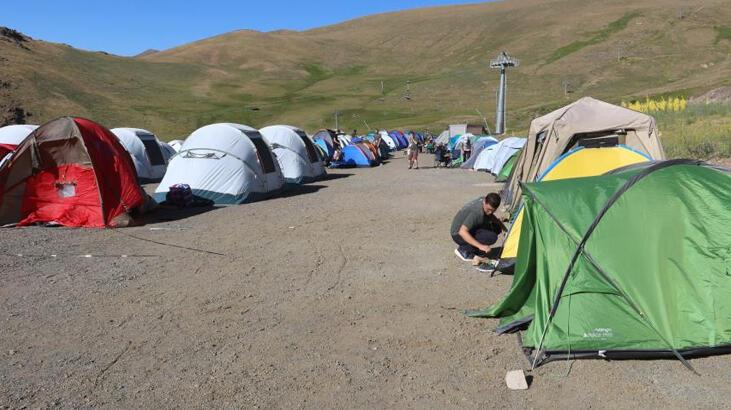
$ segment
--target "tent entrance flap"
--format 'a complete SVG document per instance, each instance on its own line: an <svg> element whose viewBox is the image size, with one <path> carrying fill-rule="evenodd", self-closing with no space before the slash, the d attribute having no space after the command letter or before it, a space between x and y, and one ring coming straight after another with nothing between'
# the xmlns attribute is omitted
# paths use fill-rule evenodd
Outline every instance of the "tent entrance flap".
<svg viewBox="0 0 731 410"><path fill-rule="evenodd" d="M246 134L255 147L256 154L263 169L266 174L270 173L275 172L274 160L266 144L263 140L260 135Z"/></svg>
<svg viewBox="0 0 731 410"><path fill-rule="evenodd" d="M310 163L316 163L320 160L314 145L303 131L295 131L300 138L305 146Z"/></svg>
<svg viewBox="0 0 731 410"><path fill-rule="evenodd" d="M160 146L155 138L144 138L140 138L146 149L151 165L155 166L164 165L166 164L165 160L162 153Z"/></svg>

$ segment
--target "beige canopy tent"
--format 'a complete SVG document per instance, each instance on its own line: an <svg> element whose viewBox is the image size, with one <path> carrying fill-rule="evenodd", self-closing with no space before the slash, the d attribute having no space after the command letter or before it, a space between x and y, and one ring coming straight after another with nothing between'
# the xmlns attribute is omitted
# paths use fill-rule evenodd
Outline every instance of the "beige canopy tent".
<svg viewBox="0 0 731 410"><path fill-rule="evenodd" d="M449 126L450 138L459 135L463 135L469 133L476 135L487 135L487 132L484 126L479 124L453 124Z"/></svg>
<svg viewBox="0 0 731 410"><path fill-rule="evenodd" d="M623 145L647 155L654 160L665 160L665 155L658 137L658 132L654 118L648 115L598 100L591 97L583 97L575 102L536 119L531 122L528 139L524 148L502 193L508 212L515 212L520 204L521 194L520 182L533 182L543 174L557 158L576 147L597 147Z"/></svg>

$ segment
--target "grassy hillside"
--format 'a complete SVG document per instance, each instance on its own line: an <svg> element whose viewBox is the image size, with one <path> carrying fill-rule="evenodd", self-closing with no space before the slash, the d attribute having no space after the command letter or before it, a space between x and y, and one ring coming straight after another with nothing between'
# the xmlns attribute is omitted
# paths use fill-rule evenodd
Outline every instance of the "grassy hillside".
<svg viewBox="0 0 731 410"><path fill-rule="evenodd" d="M42 122L57 115L76 114L94 118L110 126L132 126L149 128L167 139L184 136L200 125L218 121L234 121L259 127L273 123L290 123L310 130L334 124L333 112L339 111L342 129L374 127L419 127L438 131L452 121L480 121L475 109L485 114L492 127L498 73L489 69L489 60L504 49L521 60L521 66L509 72L508 132L524 132L531 118L587 94L614 102L670 93L693 95L721 85L731 85L731 39L728 34L731 9L725 0L698 1L660 0L654 2L577 0L511 0L503 2L432 8L370 16L305 32L282 31L267 33L241 30L172 49L130 58L81 51L62 45L33 40L20 45L0 39L0 68L9 98L33 113L32 122Z"/></svg>
<svg viewBox="0 0 731 410"><path fill-rule="evenodd" d="M687 110L680 112L663 112L649 113L656 118L658 127L661 131L661 136L667 155L673 158L683 157L704 159L731 158L731 104L723 104L713 103L705 104L690 105Z"/></svg>

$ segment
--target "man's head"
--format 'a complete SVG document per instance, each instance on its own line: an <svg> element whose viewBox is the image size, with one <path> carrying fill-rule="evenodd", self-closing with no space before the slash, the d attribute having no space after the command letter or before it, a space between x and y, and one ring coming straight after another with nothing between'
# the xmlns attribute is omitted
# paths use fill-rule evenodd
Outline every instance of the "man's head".
<svg viewBox="0 0 731 410"><path fill-rule="evenodd" d="M496 193L493 192L486 195L483 201L483 209L486 215L491 215L497 210L500 205L501 201L501 197Z"/></svg>

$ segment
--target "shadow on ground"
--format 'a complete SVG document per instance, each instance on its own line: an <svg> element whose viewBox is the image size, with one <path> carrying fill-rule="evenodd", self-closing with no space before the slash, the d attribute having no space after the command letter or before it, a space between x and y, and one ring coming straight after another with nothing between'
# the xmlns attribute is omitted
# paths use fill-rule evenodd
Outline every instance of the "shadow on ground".
<svg viewBox="0 0 731 410"><path fill-rule="evenodd" d="M182 208L166 205L160 205L153 211L143 215L138 220L139 224L144 225L152 225L156 224L182 220L208 212L220 208L220 206L210 205L197 206Z"/></svg>
<svg viewBox="0 0 731 410"><path fill-rule="evenodd" d="M286 198L294 196L309 194L317 192L324 188L328 187L324 185L308 184L302 185L294 185L286 187L278 193L269 198L271 199L278 198Z"/></svg>
<svg viewBox="0 0 731 410"><path fill-rule="evenodd" d="M328 173L319 181L324 181L335 180L349 177L353 175L355 175L351 173Z"/></svg>

